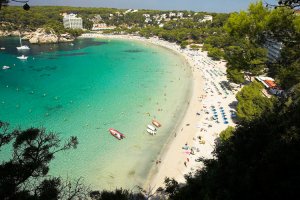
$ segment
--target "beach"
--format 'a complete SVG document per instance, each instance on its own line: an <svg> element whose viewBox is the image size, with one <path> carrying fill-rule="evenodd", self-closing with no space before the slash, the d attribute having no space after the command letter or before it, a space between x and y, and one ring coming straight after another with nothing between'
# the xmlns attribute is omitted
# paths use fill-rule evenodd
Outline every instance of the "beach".
<svg viewBox="0 0 300 200"><path fill-rule="evenodd" d="M180 183L185 183L184 175L195 171L203 167L203 163L195 160L200 157L208 159L213 157L212 153L217 139L221 131L226 129L229 125L233 126L235 125L230 116L234 109L232 105L236 101L235 94L240 89L236 86L229 85L226 75L226 69L225 62L212 60L208 57L206 52L185 49L181 49L179 45L155 38L146 39L138 36L118 35L86 34L82 37L90 37L106 39L120 39L135 40L147 42L167 48L176 52L185 57L190 66L193 76L192 93L191 98L187 103L187 108L180 123L176 125L175 132L170 134L168 142L164 146L149 174L146 182L143 187L147 191L154 191L160 187L164 187L164 181L166 177L173 178ZM234 91L230 90L235 87Z"/></svg>

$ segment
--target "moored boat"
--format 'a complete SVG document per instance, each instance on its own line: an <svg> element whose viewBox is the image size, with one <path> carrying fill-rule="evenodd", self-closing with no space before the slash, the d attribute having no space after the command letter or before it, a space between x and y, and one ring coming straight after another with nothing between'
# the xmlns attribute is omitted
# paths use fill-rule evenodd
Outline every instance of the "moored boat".
<svg viewBox="0 0 300 200"><path fill-rule="evenodd" d="M30 49L29 46L25 45L22 45L22 40L20 36L20 46L15 48L17 48L17 50L29 50Z"/></svg>
<svg viewBox="0 0 300 200"><path fill-rule="evenodd" d="M11 68L8 66L3 66L2 69L5 70Z"/></svg>
<svg viewBox="0 0 300 200"><path fill-rule="evenodd" d="M146 130L149 134L153 135L156 134L156 131L152 130L148 128Z"/></svg>
<svg viewBox="0 0 300 200"><path fill-rule="evenodd" d="M29 57L23 55L18 57L17 58L21 60L25 60Z"/></svg>
<svg viewBox="0 0 300 200"><path fill-rule="evenodd" d="M155 127L151 125L147 125L148 129L153 130L151 131L156 131L156 128Z"/></svg>
<svg viewBox="0 0 300 200"><path fill-rule="evenodd" d="M110 128L109 131L111 134L111 135L115 137L119 140L120 140L126 137L125 136L125 135L116 130L112 128Z"/></svg>
<svg viewBox="0 0 300 200"><path fill-rule="evenodd" d="M157 120L153 119L152 122L153 125L157 127L161 127L161 125Z"/></svg>

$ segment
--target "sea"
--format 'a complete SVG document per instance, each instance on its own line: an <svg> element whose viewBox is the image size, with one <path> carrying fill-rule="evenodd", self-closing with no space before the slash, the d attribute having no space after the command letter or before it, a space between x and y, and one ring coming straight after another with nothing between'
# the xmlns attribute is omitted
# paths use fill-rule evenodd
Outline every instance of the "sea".
<svg viewBox="0 0 300 200"><path fill-rule="evenodd" d="M25 41L22 43L29 46L31 50L19 51L15 48L20 45L19 38L0 38L0 47L5 47L0 53L0 121L10 123L10 129L26 129L32 127L45 128L47 132L53 132L59 135L62 144L71 136L77 136L79 143L77 149L57 153L51 162L49 174L71 180L82 179L84 183L94 189L104 190L112 190L119 188L131 189L144 184L154 166L156 160L160 159L162 149L172 140L177 125L184 115L191 94L192 74L188 64L182 56L175 52L165 48L141 41L123 40L88 39L78 39L71 43L33 45ZM146 131L147 126L155 117L162 125L154 136L150 135ZM0 152L1 160L8 160L11 156L11 145L3 146ZM109 133L108 128L113 128L123 133L127 138L119 141ZM19 60L17 57L23 55L28 56L28 60ZM9 66L9 69L3 70L2 66Z"/></svg>

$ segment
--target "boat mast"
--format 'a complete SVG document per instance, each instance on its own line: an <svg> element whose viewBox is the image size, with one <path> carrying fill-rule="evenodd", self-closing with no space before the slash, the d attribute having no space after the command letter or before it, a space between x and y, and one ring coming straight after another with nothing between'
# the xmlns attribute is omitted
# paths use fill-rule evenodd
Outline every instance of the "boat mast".
<svg viewBox="0 0 300 200"><path fill-rule="evenodd" d="M22 40L21 35L21 31L19 30L20 43L20 46L22 46Z"/></svg>

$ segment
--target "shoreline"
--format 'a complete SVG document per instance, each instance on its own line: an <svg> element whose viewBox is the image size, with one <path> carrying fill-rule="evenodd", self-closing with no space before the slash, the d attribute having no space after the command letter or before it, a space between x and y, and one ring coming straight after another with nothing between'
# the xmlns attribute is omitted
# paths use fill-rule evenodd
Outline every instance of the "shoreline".
<svg viewBox="0 0 300 200"><path fill-rule="evenodd" d="M219 112L217 105L225 111L221 115L228 116L230 109L229 104L236 100L234 92L226 90L225 86L223 87L222 82L227 81L225 63L218 61L212 61L205 52L189 50L182 50L177 44L168 42L160 39L156 37L147 39L139 36L125 35L84 34L81 38L121 39L128 40L134 40L149 43L163 47L173 51L183 56L190 68L192 75L192 86L189 100L185 112L178 122L158 155L157 162L151 167L143 187L147 191L155 191L160 187L164 187L164 183L165 177L173 178L180 183L185 183L184 175L195 171L202 168L203 164L194 160L200 157L206 158L212 158L212 152L214 148L215 142L220 132L230 125L233 126L235 125L231 119L226 119L227 123L222 123L222 120L217 120L218 122L211 120L212 111L208 110L212 106L216 107ZM215 85L216 81L221 85ZM184 149L187 145L188 149Z"/></svg>

